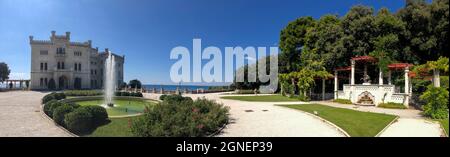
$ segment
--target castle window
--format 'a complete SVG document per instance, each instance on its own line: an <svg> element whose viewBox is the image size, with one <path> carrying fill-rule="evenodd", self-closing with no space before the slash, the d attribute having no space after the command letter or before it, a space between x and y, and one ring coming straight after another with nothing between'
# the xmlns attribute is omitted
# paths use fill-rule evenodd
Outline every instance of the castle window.
<svg viewBox="0 0 450 157"><path fill-rule="evenodd" d="M65 54L65 48L57 48L57 54Z"/></svg>
<svg viewBox="0 0 450 157"><path fill-rule="evenodd" d="M78 64L76 63L75 62L74 67L75 71L78 71Z"/></svg>
<svg viewBox="0 0 450 157"><path fill-rule="evenodd" d="M75 51L74 54L74 56L82 56L82 52L80 51Z"/></svg>
<svg viewBox="0 0 450 157"><path fill-rule="evenodd" d="M61 69L65 69L65 65L64 62L61 62Z"/></svg>
<svg viewBox="0 0 450 157"><path fill-rule="evenodd" d="M44 65L41 61L40 66L40 70L43 70L44 69Z"/></svg>
<svg viewBox="0 0 450 157"><path fill-rule="evenodd" d="M44 63L44 70L47 71L48 69L47 63Z"/></svg>
<svg viewBox="0 0 450 157"><path fill-rule="evenodd" d="M81 63L79 63L78 65L78 69L80 72L82 68L81 67Z"/></svg>
<svg viewBox="0 0 450 157"><path fill-rule="evenodd" d="M45 86L48 86L48 79L46 77L44 80Z"/></svg>
<svg viewBox="0 0 450 157"><path fill-rule="evenodd" d="M44 86L43 85L43 80L44 82L43 78L40 78L40 87Z"/></svg>
<svg viewBox="0 0 450 157"><path fill-rule="evenodd" d="M48 51L46 50L41 50L40 53L40 55L48 55Z"/></svg>

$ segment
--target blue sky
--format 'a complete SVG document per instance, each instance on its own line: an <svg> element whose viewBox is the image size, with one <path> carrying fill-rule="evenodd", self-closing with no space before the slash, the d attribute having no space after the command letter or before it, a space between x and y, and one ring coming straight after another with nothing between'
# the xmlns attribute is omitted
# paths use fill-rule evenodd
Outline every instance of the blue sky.
<svg viewBox="0 0 450 157"><path fill-rule="evenodd" d="M13 78L23 77L28 79L30 70L30 49L28 36L33 35L35 39L48 39L51 30L55 30L59 35L67 31L71 31L71 40L78 41L93 40L93 46L102 50L107 47L114 52L126 56L125 71L125 80L137 78L147 84L171 84L169 72L172 64L177 61L168 59L171 49L177 46L184 46L192 50L192 39L201 37L203 48L210 46L216 46L222 49L228 46L252 46L256 47L261 46L268 47L277 45L280 31L290 21L302 16L312 16L316 18L326 14L335 14L342 16L349 10L351 6L361 4L371 6L377 10L386 6L390 11L395 11L404 6L404 0L347 0L343 1L319 0L292 0L288 1L278 0L142 0L73 0L69 1L51 0L0 0L0 62L5 62L10 66Z"/></svg>

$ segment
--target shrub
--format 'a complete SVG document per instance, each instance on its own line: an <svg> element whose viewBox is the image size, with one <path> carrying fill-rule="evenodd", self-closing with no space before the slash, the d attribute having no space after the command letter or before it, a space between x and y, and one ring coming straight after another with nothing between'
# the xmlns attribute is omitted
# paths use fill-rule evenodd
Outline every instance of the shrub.
<svg viewBox="0 0 450 157"><path fill-rule="evenodd" d="M73 111L74 110L73 106L72 106L69 104L63 104L63 105L56 107L53 112L53 118L54 122L62 126L64 126L64 121L65 115Z"/></svg>
<svg viewBox="0 0 450 157"><path fill-rule="evenodd" d="M50 101L56 99L53 93L52 93L50 94L49 94L43 97L42 100L42 104L45 104Z"/></svg>
<svg viewBox="0 0 450 157"><path fill-rule="evenodd" d="M103 92L98 90L68 90L63 93L67 96L94 96L103 95Z"/></svg>
<svg viewBox="0 0 450 157"><path fill-rule="evenodd" d="M400 109L406 109L408 108L401 103L397 103L389 102L387 103L382 103L378 105L378 107L385 108Z"/></svg>
<svg viewBox="0 0 450 157"><path fill-rule="evenodd" d="M91 113L92 117L92 123L96 126L100 125L104 123L105 123L108 118L108 115L106 109L104 107L95 105L91 105L93 106L84 106L84 108L85 108Z"/></svg>
<svg viewBox="0 0 450 157"><path fill-rule="evenodd" d="M143 116L134 120L131 126L132 133L136 136L151 137L191 137L204 136L210 134L218 129L228 121L228 113L229 109L220 104L219 104L214 101L203 99L198 99L195 101L176 101L165 98L163 102L156 105L150 110L146 110Z"/></svg>
<svg viewBox="0 0 450 157"><path fill-rule="evenodd" d="M160 100L163 100L168 96L164 94L159 97Z"/></svg>
<svg viewBox="0 0 450 157"><path fill-rule="evenodd" d="M336 99L332 101L334 102L344 104L352 104L352 102L350 100L346 99Z"/></svg>
<svg viewBox="0 0 450 157"><path fill-rule="evenodd" d="M84 134L94 129L93 127L92 118L93 117L89 110L88 109L84 107L79 107L81 108L76 109L72 112L69 113L65 115L64 122L67 129L72 132L76 134Z"/></svg>
<svg viewBox="0 0 450 157"><path fill-rule="evenodd" d="M45 114L51 117L52 116L48 113L52 112L50 111L51 107L54 103L57 103L57 100L55 99L53 99L49 101L44 104L43 110Z"/></svg>
<svg viewBox="0 0 450 157"><path fill-rule="evenodd" d="M60 102L54 99L55 100L52 100L46 104L45 103L44 109L44 113L50 117L53 118L53 113L54 109L64 104Z"/></svg>
<svg viewBox="0 0 450 157"><path fill-rule="evenodd" d="M174 94L170 95L167 95L164 99L163 101L166 101L168 103L175 103L179 102L186 101L192 102L193 101L192 98L188 97L184 97L180 95Z"/></svg>
<svg viewBox="0 0 450 157"><path fill-rule="evenodd" d="M55 93L54 96L55 94L55 99L60 100L67 98L65 97L67 96L63 93Z"/></svg>
<svg viewBox="0 0 450 157"><path fill-rule="evenodd" d="M448 103L449 93L447 89L442 87L434 87L430 85L427 89L419 98L427 103L423 106L423 114L434 119L441 119L448 118Z"/></svg>
<svg viewBox="0 0 450 157"><path fill-rule="evenodd" d="M45 104L50 101L54 99L57 100L61 100L66 98L66 95L63 93L57 93L53 92L47 95L42 98L42 104Z"/></svg>

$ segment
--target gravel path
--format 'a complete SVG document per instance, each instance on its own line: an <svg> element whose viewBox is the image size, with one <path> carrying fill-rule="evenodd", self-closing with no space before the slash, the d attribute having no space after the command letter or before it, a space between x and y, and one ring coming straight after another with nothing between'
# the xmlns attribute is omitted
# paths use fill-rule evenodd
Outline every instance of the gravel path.
<svg viewBox="0 0 450 157"><path fill-rule="evenodd" d="M40 112L40 106L41 98L46 94L41 92L27 91L12 91L10 92L0 92L0 137L59 137L68 136L68 134L56 126L51 122L43 117Z"/></svg>
<svg viewBox="0 0 450 157"><path fill-rule="evenodd" d="M230 115L231 121L219 136L222 137L343 137L344 135L333 127L307 114L291 109L274 105L274 103L266 102L250 102L231 100L220 99L220 95L216 93L212 94L188 94L184 95L195 99L198 97L205 97L216 101L230 107ZM145 94L145 97L155 99L159 98L160 94ZM296 102L296 104L303 103L301 102ZM284 104L280 102L276 102L279 104Z"/></svg>

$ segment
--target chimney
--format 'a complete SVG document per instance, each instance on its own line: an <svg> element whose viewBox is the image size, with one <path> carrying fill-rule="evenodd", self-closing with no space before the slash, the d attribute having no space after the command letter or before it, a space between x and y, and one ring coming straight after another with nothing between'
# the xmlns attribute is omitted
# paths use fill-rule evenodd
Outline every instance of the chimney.
<svg viewBox="0 0 450 157"><path fill-rule="evenodd" d="M109 49L107 48L105 48L105 52L109 53Z"/></svg>
<svg viewBox="0 0 450 157"><path fill-rule="evenodd" d="M56 35L56 31L51 31L52 38L53 37Z"/></svg>
<svg viewBox="0 0 450 157"><path fill-rule="evenodd" d="M89 47L91 47L92 43L92 40L88 40Z"/></svg>
<svg viewBox="0 0 450 157"><path fill-rule="evenodd" d="M30 43L31 42L32 42L34 37L33 36L29 36Z"/></svg>
<svg viewBox="0 0 450 157"><path fill-rule="evenodd" d="M98 53L98 47L95 48Z"/></svg>

